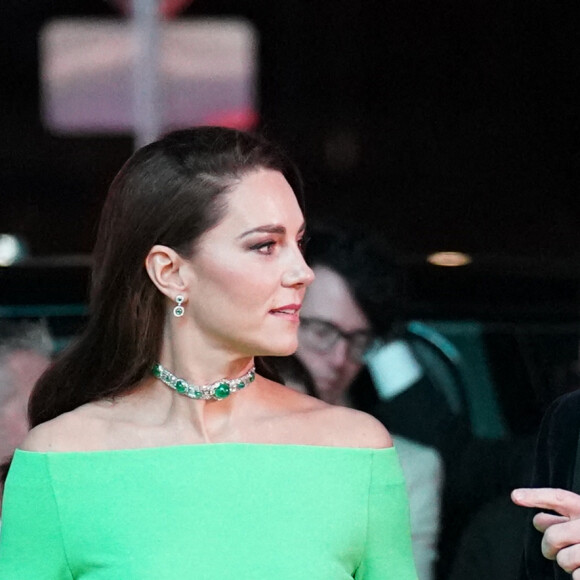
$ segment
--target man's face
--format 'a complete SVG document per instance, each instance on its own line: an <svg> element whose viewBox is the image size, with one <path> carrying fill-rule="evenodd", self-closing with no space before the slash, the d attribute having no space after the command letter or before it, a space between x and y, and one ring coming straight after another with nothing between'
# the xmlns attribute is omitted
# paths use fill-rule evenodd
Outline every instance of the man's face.
<svg viewBox="0 0 580 580"><path fill-rule="evenodd" d="M371 332L371 325L352 295L344 279L331 269L321 266L314 266L315 279L306 294L300 314L301 324L298 336L299 344L296 354L311 374L320 398L332 404L347 404L347 391L364 364L356 352L361 350L358 346L370 340ZM349 337L340 336L330 348L325 347L329 332L336 335L336 331Z"/></svg>

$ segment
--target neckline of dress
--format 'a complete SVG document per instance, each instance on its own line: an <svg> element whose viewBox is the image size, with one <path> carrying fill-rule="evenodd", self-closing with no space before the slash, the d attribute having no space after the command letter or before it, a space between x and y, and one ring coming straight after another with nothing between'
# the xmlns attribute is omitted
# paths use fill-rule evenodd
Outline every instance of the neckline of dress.
<svg viewBox="0 0 580 580"><path fill-rule="evenodd" d="M327 451L360 453L364 452L373 453L392 452L396 447L377 448L367 447L352 447L325 445L303 444L232 442L217 442L215 443L200 443L128 448L108 449L99 449L83 451L35 451L16 449L14 454L36 456L74 456L109 454L152 453L159 452L182 451L198 449L208 450L213 449L238 448L280 450L292 450Z"/></svg>

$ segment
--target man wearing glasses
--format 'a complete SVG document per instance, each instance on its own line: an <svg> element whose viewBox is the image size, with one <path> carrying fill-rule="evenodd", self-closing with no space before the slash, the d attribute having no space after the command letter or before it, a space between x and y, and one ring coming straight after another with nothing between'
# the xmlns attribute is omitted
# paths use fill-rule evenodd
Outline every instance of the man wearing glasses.
<svg viewBox="0 0 580 580"><path fill-rule="evenodd" d="M368 320L349 290L346 281L336 272L325 266L314 266L316 281L306 297L301 311L298 356L312 374L319 397L330 404L349 406L354 406L348 390L364 364L364 355L371 345L374 335Z"/></svg>
<svg viewBox="0 0 580 580"><path fill-rule="evenodd" d="M312 376L317 396L330 404L347 406L369 411L379 399L370 381L365 389L352 388L355 380L365 365L365 356L377 337L387 336L392 324L392 307L396 290L392 266L387 257L380 254L379 249L366 235L336 228L314 230L306 250L306 258L317 276L307 291L300 313L299 345L296 355ZM412 539L416 565L420 580L432 580L437 553L442 477L442 462L436 450L392 434L406 480L410 506Z"/></svg>

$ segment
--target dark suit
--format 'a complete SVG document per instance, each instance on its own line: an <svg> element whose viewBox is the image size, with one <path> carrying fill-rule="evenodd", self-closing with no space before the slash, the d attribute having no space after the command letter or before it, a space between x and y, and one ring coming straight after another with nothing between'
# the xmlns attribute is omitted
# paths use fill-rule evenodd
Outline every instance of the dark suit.
<svg viewBox="0 0 580 580"><path fill-rule="evenodd" d="M574 477L577 460L577 451L580 429L580 390L560 397L551 405L544 416L538 437L533 477L530 487L555 487L580 492L578 488L578 478ZM531 519L538 510L530 511L530 521L527 531L520 580L568 580L572 577L565 572L555 563L544 558L541 552L542 534L533 528Z"/></svg>

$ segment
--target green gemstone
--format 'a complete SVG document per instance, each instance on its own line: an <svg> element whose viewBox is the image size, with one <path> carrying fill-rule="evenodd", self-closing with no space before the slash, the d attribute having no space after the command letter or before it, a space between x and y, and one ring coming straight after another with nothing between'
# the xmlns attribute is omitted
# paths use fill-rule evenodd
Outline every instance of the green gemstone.
<svg viewBox="0 0 580 580"><path fill-rule="evenodd" d="M252 371L249 376L249 382L253 382L255 379L255 373Z"/></svg>
<svg viewBox="0 0 580 580"><path fill-rule="evenodd" d="M153 375L157 378L160 378L161 374L161 368L159 364L155 364L153 367L152 371Z"/></svg>
<svg viewBox="0 0 580 580"><path fill-rule="evenodd" d="M195 391L194 390L193 395L195 399L200 399L202 396L202 392L200 391Z"/></svg>
<svg viewBox="0 0 580 580"><path fill-rule="evenodd" d="M175 390L180 393L184 393L185 392L187 387L187 383L185 381L181 380L177 380L175 383Z"/></svg>
<svg viewBox="0 0 580 580"><path fill-rule="evenodd" d="M237 386L237 389L243 389L246 385L243 381L239 381L241 382L238 382L236 386Z"/></svg>
<svg viewBox="0 0 580 580"><path fill-rule="evenodd" d="M226 397L230 394L230 389L228 384L226 383L222 383L216 388L214 393L217 398L222 399Z"/></svg>

